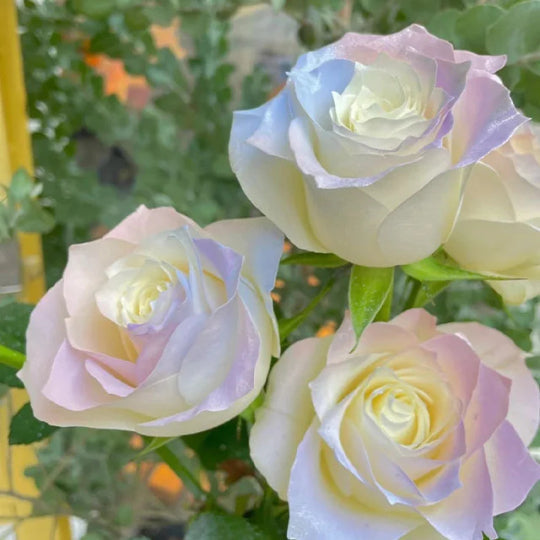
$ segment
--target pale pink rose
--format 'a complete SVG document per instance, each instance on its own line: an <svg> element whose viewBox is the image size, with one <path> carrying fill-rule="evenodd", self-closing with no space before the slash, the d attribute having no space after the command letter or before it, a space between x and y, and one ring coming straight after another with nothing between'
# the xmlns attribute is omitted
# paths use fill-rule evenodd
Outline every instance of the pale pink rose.
<svg viewBox="0 0 540 540"><path fill-rule="evenodd" d="M463 186L469 166L505 142L525 119L514 107L509 93L495 73L505 65L503 56L481 56L467 51L455 50L451 44L434 36L421 26L412 25L392 35L347 34L335 43L301 56L289 74L286 86L275 98L257 109L235 112L229 148L231 164L246 195L266 215L300 248L318 252L332 252L353 263L368 266L391 266L414 262L430 255L448 238L460 205Z"/></svg>
<svg viewBox="0 0 540 540"><path fill-rule="evenodd" d="M33 312L27 334L27 361L19 374L28 391L35 417L55 425L124 429L157 436L172 436L201 431L225 422L246 408L259 393L266 379L272 355L279 351L278 334L270 296L282 249L282 235L267 219L261 218L217 222L203 229L171 208L148 209L141 207L102 239L71 247L63 278L44 297Z"/></svg>
<svg viewBox="0 0 540 540"><path fill-rule="evenodd" d="M267 397L251 432L251 454L258 468L281 497L288 500L290 511L288 538L316 540L400 540L482 540L482 532L494 539L493 516L516 508L540 477L540 468L526 450L538 427L539 390L524 362L525 355L510 339L495 330L476 323L448 324L437 327L435 319L422 309L406 311L388 323L374 323L366 328L354 353L355 337L348 316L335 337L305 339L290 347L276 365L270 377Z"/></svg>
<svg viewBox="0 0 540 540"><path fill-rule="evenodd" d="M529 122L518 129L508 142L482 159L472 170L464 191L463 204L452 232L444 248L463 268L473 271L520 279L491 281L490 285L510 304L519 304L540 294L540 125Z"/></svg>

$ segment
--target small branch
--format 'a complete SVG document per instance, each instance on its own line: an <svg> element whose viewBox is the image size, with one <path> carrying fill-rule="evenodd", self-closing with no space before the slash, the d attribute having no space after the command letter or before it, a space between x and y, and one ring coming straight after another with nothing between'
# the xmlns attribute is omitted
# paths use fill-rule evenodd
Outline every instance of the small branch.
<svg viewBox="0 0 540 540"><path fill-rule="evenodd" d="M17 351L8 348L0 344L0 363L1 363L18 370L18 369L22 368L26 358L25 355Z"/></svg>

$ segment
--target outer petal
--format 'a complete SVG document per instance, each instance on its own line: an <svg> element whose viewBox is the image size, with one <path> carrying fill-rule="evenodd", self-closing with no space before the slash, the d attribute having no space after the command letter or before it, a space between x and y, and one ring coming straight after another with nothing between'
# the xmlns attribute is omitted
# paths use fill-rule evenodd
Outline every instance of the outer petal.
<svg viewBox="0 0 540 540"><path fill-rule="evenodd" d="M54 359L65 337L65 331L62 322L67 315L62 293L62 280L48 291L33 311L27 333L27 359L19 374L31 398L32 407L36 417L53 425L68 426L83 426L100 428L123 429L132 429L136 421L141 421L146 416L123 409L119 409L114 412L104 407L99 407L84 411L73 412L63 408L50 401L42 392L43 388L50 376Z"/></svg>
<svg viewBox="0 0 540 540"><path fill-rule="evenodd" d="M229 149L231 165L245 193L255 206L287 234L295 244L304 249L315 251L327 251L315 237L306 208L302 175L294 164L283 159L270 156L246 142L257 129L261 121L261 109L250 111L243 111L234 113ZM288 111L280 109L279 114L287 115Z"/></svg>
<svg viewBox="0 0 540 540"><path fill-rule="evenodd" d="M242 268L242 275L246 277L256 286L264 300L269 316L274 321L275 333L275 340L272 354L277 357L279 353L279 338L277 324L274 314L272 301L269 293L273 290L283 246L283 235L267 218L253 218L252 219L230 220L222 221L211 224L205 230L221 243L230 247L244 256L244 262Z"/></svg>
<svg viewBox="0 0 540 540"><path fill-rule="evenodd" d="M109 238L81 244L73 245L69 248L69 256L67 265L64 272L63 283L64 295L68 313L72 315L94 303L94 294L106 279L105 269L116 260L132 252L134 246L126 241Z"/></svg>
<svg viewBox="0 0 540 540"><path fill-rule="evenodd" d="M392 264L405 264L417 261L430 255L445 242L452 229L461 201L464 178L467 170L447 171L436 177L423 188L399 206L387 216L378 231L378 241L386 260Z"/></svg>
<svg viewBox="0 0 540 540"><path fill-rule="evenodd" d="M469 323L451 323L439 326L440 330L447 333L461 334L465 336L483 363L512 381L507 419L513 426L523 441L525 445L530 444L538 429L540 410L540 393L537 384L525 363L526 354L514 344L512 340L500 332L480 324L473 322Z"/></svg>
<svg viewBox="0 0 540 540"><path fill-rule="evenodd" d="M529 492L540 479L540 467L528 452L512 425L507 420L499 428L485 446L486 459L493 487L494 499L494 515L496 515L513 510L523 502Z"/></svg>
<svg viewBox="0 0 540 540"><path fill-rule="evenodd" d="M275 366L270 377L265 404L256 412L256 422L251 431L250 440L251 457L268 482L278 493L282 499L286 499L290 473L296 454L297 448L315 415L312 403L308 383L315 378L325 365L327 351L331 341L331 337L322 339L310 338L296 343L289 348Z"/></svg>
<svg viewBox="0 0 540 540"><path fill-rule="evenodd" d="M362 538L373 540L396 540L419 525L418 519L413 513L409 514L397 505L393 507L386 505L378 507L374 499L366 498L365 505L349 497L343 496L325 471L321 458L322 442L317 432L317 423L313 423L308 430L299 447L292 471L288 496L289 500L290 514L288 537L299 540L355 540Z"/></svg>
<svg viewBox="0 0 540 540"><path fill-rule="evenodd" d="M271 349L273 341L273 328L272 323L263 304L252 288L240 282L239 294L259 337L259 355L254 363L255 367L250 391L244 393L245 388L235 388L236 380L236 374L245 364L246 358L241 354L234 359L234 364L223 383L205 397L203 401L192 407L188 402L178 413L179 406L168 416L159 415L157 419L138 424L135 429L140 433L153 436L177 436L206 430L226 422L244 410L259 394L266 381L271 358ZM181 397L178 393L178 376L176 373L156 383L153 389L148 388L146 394L150 396L159 392L162 385L168 393L171 379L175 381L176 394L171 395ZM223 395L232 393L236 395L236 399L223 408Z"/></svg>
<svg viewBox="0 0 540 540"><path fill-rule="evenodd" d="M450 137L450 143L454 162L457 166L462 167L477 162L492 150L504 144L518 127L525 122L526 118L517 111L511 99L509 92L496 76L479 75L469 79L463 94L454 108L454 128ZM481 108L477 105L482 102Z"/></svg>
<svg viewBox="0 0 540 540"><path fill-rule="evenodd" d="M149 209L145 206L141 204L135 212L131 214L105 236L105 238L113 238L136 244L145 238L164 231L177 229L187 225L197 230L201 229L194 221L187 217L180 214L170 207L162 207L154 209Z"/></svg>
<svg viewBox="0 0 540 540"><path fill-rule="evenodd" d="M496 538L496 534L493 528L493 496L491 483L483 449L479 449L463 466L461 472L462 487L454 492L446 499L436 504L419 508L420 512L436 530L449 540L482 540L482 530L491 538Z"/></svg>

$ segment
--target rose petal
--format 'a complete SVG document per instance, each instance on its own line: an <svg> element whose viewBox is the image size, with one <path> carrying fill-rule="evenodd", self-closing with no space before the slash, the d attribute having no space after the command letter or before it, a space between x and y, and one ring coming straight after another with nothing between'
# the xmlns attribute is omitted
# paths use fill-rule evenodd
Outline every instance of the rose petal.
<svg viewBox="0 0 540 540"><path fill-rule="evenodd" d="M507 419L515 428L525 445L529 445L533 439L538 429L540 410L540 394L538 386L525 362L526 354L514 344L512 340L497 330L473 322L471 323L451 323L439 326L440 331L455 334L461 334L465 336L477 354L486 365L512 381Z"/></svg>
<svg viewBox="0 0 540 540"><path fill-rule="evenodd" d="M111 402L113 398L107 394L99 383L91 377L85 368L85 360L84 356L71 348L67 341L63 342L57 353L52 364L48 380L42 388L43 395L48 399L58 405L72 411L82 411Z"/></svg>
<svg viewBox="0 0 540 540"><path fill-rule="evenodd" d="M270 376L264 405L257 411L256 421L251 431L250 440L250 453L255 464L282 499L286 499L290 473L298 447L314 416L314 411L309 390L308 383L316 377L325 364L330 338L319 339L309 338L298 342L289 347L274 368Z"/></svg>
<svg viewBox="0 0 540 540"><path fill-rule="evenodd" d="M315 422L308 430L299 447L292 471L288 495L290 514L288 537L300 540L351 540L359 538L368 538L372 540L382 540L397 539L418 526L418 517L397 506L391 508L387 505L376 508L373 500L367 500L365 505L357 503L354 499L343 497L329 479L321 465L321 440L317 433L317 426Z"/></svg>
<svg viewBox="0 0 540 540"><path fill-rule="evenodd" d="M243 190L254 205L272 220L277 226L286 231L291 240L298 246L304 249L321 252L327 251L316 238L312 232L304 198L304 188L302 176L295 165L285 160L269 156L245 142L255 131L260 123L260 110L236 112L234 116L229 148L231 166L238 178ZM268 184L272 184L272 189L268 189Z"/></svg>
<svg viewBox="0 0 540 540"><path fill-rule="evenodd" d="M523 502L529 492L540 479L540 466L530 455L516 431L508 421L504 421L485 446L486 460L493 486L494 502L493 513L496 515L513 510Z"/></svg>
<svg viewBox="0 0 540 540"><path fill-rule="evenodd" d="M419 507L420 512L436 530L449 540L483 540L482 531L492 539L497 537L493 527L493 496L489 473L486 463L483 448L473 454L463 465L461 475L463 486L454 492L446 499L434 505Z"/></svg>
<svg viewBox="0 0 540 540"><path fill-rule="evenodd" d="M148 237L164 231L173 230L183 227L187 225L195 230L200 230L199 226L189 218L180 214L170 207L162 207L154 209L149 209L145 206L141 204L136 211L131 214L104 237L122 240L133 244L137 244Z"/></svg>
<svg viewBox="0 0 540 540"><path fill-rule="evenodd" d="M106 269L116 260L130 253L134 246L126 241L110 238L70 246L67 263L63 277L63 283L64 297L69 314L74 315L94 303L94 294L106 280Z"/></svg>

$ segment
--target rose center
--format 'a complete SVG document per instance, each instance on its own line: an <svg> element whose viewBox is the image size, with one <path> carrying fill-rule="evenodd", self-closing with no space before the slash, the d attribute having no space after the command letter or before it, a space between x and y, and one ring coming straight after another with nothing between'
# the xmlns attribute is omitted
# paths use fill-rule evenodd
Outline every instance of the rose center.
<svg viewBox="0 0 540 540"><path fill-rule="evenodd" d="M369 135L374 121L387 120L396 120L414 122L424 119L424 105L416 78L413 74L407 73L407 77L403 78L398 73L394 74L391 71L374 66L367 66L356 63L353 77L345 89L340 93L332 92L334 106L330 110L330 115L334 125L341 126L354 133Z"/></svg>

